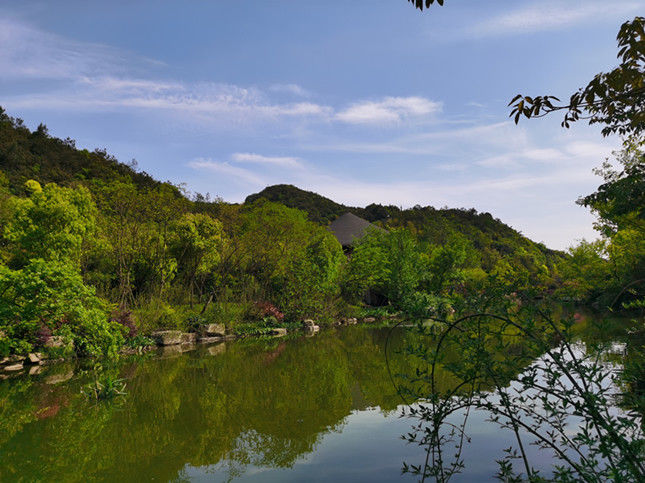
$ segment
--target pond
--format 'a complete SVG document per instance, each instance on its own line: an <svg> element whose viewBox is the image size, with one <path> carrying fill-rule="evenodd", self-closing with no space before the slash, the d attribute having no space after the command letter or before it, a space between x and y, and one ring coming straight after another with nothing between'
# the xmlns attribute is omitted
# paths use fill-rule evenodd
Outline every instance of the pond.
<svg viewBox="0 0 645 483"><path fill-rule="evenodd" d="M80 391L92 378L91 373L72 363L49 366L39 373L0 381L0 481L304 481L414 481L410 476L401 476L402 462L419 464L426 455L422 447L405 443L400 436L408 432L413 421L400 415L405 406L392 383L384 352L387 336L392 374L412 370L406 358L396 351L412 335L404 330L349 327L326 330L311 338L300 334L276 339L251 339L198 347L185 352L174 350L124 360L114 367L104 369L126 380L127 395L110 402L91 402ZM463 451L466 467L453 481L491 481L503 449L513 443L511 436L485 420L487 416L475 412L469 419L470 442ZM536 467L551 467L550 454L535 452Z"/></svg>

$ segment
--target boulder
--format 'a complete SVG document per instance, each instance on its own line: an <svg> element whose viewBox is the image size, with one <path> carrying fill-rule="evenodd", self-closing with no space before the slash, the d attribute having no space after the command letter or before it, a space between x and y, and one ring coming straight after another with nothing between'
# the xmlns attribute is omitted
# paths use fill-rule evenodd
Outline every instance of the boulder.
<svg viewBox="0 0 645 483"><path fill-rule="evenodd" d="M202 337L198 338L198 342L201 344L205 344L221 342L226 339L225 338L220 336L216 336L212 337Z"/></svg>
<svg viewBox="0 0 645 483"><path fill-rule="evenodd" d="M182 352L182 346L179 344L173 344L169 345L162 345L158 350L158 354L162 357L172 357L180 355Z"/></svg>
<svg viewBox="0 0 645 483"><path fill-rule="evenodd" d="M8 365L3 368L5 372L15 372L23 370L24 366L23 367L23 363L18 363L16 364Z"/></svg>
<svg viewBox="0 0 645 483"><path fill-rule="evenodd" d="M29 370L29 375L36 375L41 373L43 369L43 367L39 365L33 365L35 366L31 366Z"/></svg>
<svg viewBox="0 0 645 483"><path fill-rule="evenodd" d="M376 318L374 317L365 317L363 320L364 323L372 323L376 322Z"/></svg>
<svg viewBox="0 0 645 483"><path fill-rule="evenodd" d="M195 344L197 341L197 334L195 333L191 332L189 333L182 333L181 336L181 340L182 344Z"/></svg>
<svg viewBox="0 0 645 483"><path fill-rule="evenodd" d="M279 337L286 336L287 334L287 329L285 328L274 328L273 330L272 328L271 335L273 335Z"/></svg>
<svg viewBox="0 0 645 483"><path fill-rule="evenodd" d="M62 348L67 347L71 344L66 342L64 338L61 336L51 336L53 337L48 338L44 344L45 347L50 348Z"/></svg>
<svg viewBox="0 0 645 483"><path fill-rule="evenodd" d="M164 331L157 331L152 333L151 337L158 345L163 346L177 345L182 343L182 334L180 331L172 330L166 330Z"/></svg>
<svg viewBox="0 0 645 483"><path fill-rule="evenodd" d="M226 351L226 344L224 343L219 343L208 347L208 353L212 356L220 355Z"/></svg>
<svg viewBox="0 0 645 483"><path fill-rule="evenodd" d="M70 380L74 374L73 370L68 370L67 372L51 375L45 379L45 383L51 385L58 384Z"/></svg>
<svg viewBox="0 0 645 483"><path fill-rule="evenodd" d="M217 336L224 336L226 333L225 324L206 324L203 329L203 335L210 337Z"/></svg>
<svg viewBox="0 0 645 483"><path fill-rule="evenodd" d="M33 365L40 365L42 362L42 355L39 353L30 353L25 361L26 362Z"/></svg>

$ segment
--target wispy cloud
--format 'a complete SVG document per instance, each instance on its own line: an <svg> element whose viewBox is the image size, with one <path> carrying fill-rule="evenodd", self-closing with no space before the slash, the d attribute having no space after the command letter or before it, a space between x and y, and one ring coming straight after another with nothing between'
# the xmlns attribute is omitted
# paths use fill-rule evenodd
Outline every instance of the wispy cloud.
<svg viewBox="0 0 645 483"><path fill-rule="evenodd" d="M269 90L275 92L288 94L301 97L309 97L312 95L308 90L297 84L290 83L288 84L274 84L269 87Z"/></svg>
<svg viewBox="0 0 645 483"><path fill-rule="evenodd" d="M422 97L413 96L411 97L386 97L377 101L365 101L352 104L347 108L337 113L336 118L341 121L354 124L387 124L400 122L406 118L424 116L441 112L442 104Z"/></svg>
<svg viewBox="0 0 645 483"><path fill-rule="evenodd" d="M256 187L262 187L267 185L264 179L252 171L224 162L215 161L208 158L199 158L188 163L190 168L209 171L237 181L241 181L246 184Z"/></svg>
<svg viewBox="0 0 645 483"><path fill-rule="evenodd" d="M231 157L233 161L244 163L253 163L265 165L270 165L282 167L297 168L301 168L302 166L300 159L296 157L268 156L252 153L234 153Z"/></svg>
<svg viewBox="0 0 645 483"><path fill-rule="evenodd" d="M586 0L582 2L565 2L551 0L535 2L487 19L468 28L465 32L470 37L481 37L522 34L559 29L581 24L587 24L612 18L619 18L636 12L644 6L636 2L617 4L613 2Z"/></svg>
<svg viewBox="0 0 645 483"><path fill-rule="evenodd" d="M38 29L0 12L0 78L8 79L29 78L54 80L75 79L105 75L109 73L124 73L126 69L132 71L134 66L138 65L147 67L158 66L163 63L102 44L78 42Z"/></svg>

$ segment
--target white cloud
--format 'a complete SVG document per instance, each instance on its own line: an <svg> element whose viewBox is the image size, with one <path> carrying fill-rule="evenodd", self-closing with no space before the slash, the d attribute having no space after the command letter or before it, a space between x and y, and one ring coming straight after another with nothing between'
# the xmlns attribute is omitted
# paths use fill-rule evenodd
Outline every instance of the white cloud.
<svg viewBox="0 0 645 483"><path fill-rule="evenodd" d="M302 165L299 159L300 158L292 157L266 156L253 153L235 153L230 157L237 162L255 163L259 164L270 165L293 168L301 168Z"/></svg>
<svg viewBox="0 0 645 483"><path fill-rule="evenodd" d="M274 84L269 87L269 90L275 92L288 94L301 97L310 97L311 93L306 89L297 84L291 83L289 84Z"/></svg>
<svg viewBox="0 0 645 483"><path fill-rule="evenodd" d="M86 76L100 76L109 73L124 73L126 65L151 67L162 63L101 44L77 42L33 27L7 15L0 11L0 79L44 79L53 80L76 79Z"/></svg>
<svg viewBox="0 0 645 483"><path fill-rule="evenodd" d="M564 28L580 24L587 24L612 18L621 18L638 10L642 5L635 2L622 3L613 1L609 2L604 1L600 2L590 0L565 3L561 1L546 0L532 3L485 20L468 28L465 33L472 37L483 37L531 33Z"/></svg>
<svg viewBox="0 0 645 483"><path fill-rule="evenodd" d="M366 101L353 104L336 115L336 119L347 123L358 124L387 124L400 122L406 118L423 116L440 112L443 104L421 97L413 96L411 97L386 97L378 101Z"/></svg>
<svg viewBox="0 0 645 483"><path fill-rule="evenodd" d="M264 179L249 170L228 164L230 163L216 161L206 158L199 158L188 163L189 167L200 170L205 170L222 175L226 177L231 178L256 187L262 187L267 185Z"/></svg>

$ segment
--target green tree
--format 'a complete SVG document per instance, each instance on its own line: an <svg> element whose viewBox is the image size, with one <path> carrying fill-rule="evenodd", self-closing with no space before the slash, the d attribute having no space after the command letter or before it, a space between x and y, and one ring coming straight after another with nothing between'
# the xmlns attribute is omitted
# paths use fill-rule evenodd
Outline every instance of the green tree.
<svg viewBox="0 0 645 483"><path fill-rule="evenodd" d="M10 245L12 257L11 263L18 267L27 263L29 259L40 258L46 260L56 260L67 261L79 267L83 242L95 229L96 208L89 191L85 187L71 188L64 188L51 183L42 188L38 182L31 180L26 183L30 196L26 198L11 198L13 216L4 229L4 235Z"/></svg>
<svg viewBox="0 0 645 483"><path fill-rule="evenodd" d="M637 17L622 25L617 35L619 66L607 73L603 72L599 73L587 85L570 96L568 103L558 104L561 100L551 95L532 97L519 94L513 98L509 104L512 108L510 115L517 124L522 116L528 118L544 116L553 112L566 111L561 125L568 128L570 124L581 119L587 119L590 124L603 124L602 132L604 136L614 133L622 135L638 135L645 130L645 17Z"/></svg>

